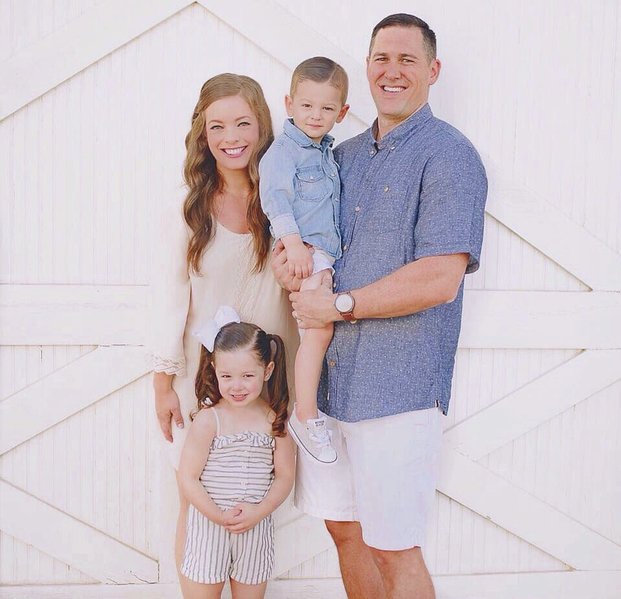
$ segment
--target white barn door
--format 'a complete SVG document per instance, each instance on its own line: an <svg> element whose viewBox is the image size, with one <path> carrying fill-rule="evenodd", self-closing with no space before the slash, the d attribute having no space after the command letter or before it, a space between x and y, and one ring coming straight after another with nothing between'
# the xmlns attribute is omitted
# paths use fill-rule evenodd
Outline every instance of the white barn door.
<svg viewBox="0 0 621 599"><path fill-rule="evenodd" d="M154 213L179 191L184 136L201 83L218 72L229 71L252 75L263 85L279 131L291 69L302 59L322 53L340 62L351 76L350 115L335 132L341 141L370 124L374 113L364 77L363 60L371 26L388 12L415 11L436 29L444 68L430 101L436 114L458 126L476 143L487 166L491 184L481 271L467 279L464 320L435 512L425 553L441 599L536 598L614 599L621 587L621 474L618 464L621 415L621 334L620 95L612 93L621 76L621 61L595 61L593 57L612 56L621 31L617 2L572 3L572 19L565 2L553 0L543 8L516 0L504 4L421 1L415 8L404 2L287 3L274 1L98 0L44 4L5 0L0 11L0 597L174 597L176 592L170 535L174 487L159 453L159 433L154 425L146 351L146 303ZM277 580L270 584L270 598L344 598L334 548L320 523L285 506L277 517Z"/></svg>

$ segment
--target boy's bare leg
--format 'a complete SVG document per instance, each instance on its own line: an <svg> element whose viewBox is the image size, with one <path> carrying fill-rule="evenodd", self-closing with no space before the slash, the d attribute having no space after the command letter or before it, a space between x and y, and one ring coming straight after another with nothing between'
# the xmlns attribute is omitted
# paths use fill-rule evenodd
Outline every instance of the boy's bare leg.
<svg viewBox="0 0 621 599"><path fill-rule="evenodd" d="M296 414L299 421L304 423L309 419L318 418L317 405L317 393L324 357L333 335L333 324L320 329L305 329L301 335L301 342L295 359ZM321 271L312 275L303 281L301 291L320 288L325 277L329 277L329 271Z"/></svg>

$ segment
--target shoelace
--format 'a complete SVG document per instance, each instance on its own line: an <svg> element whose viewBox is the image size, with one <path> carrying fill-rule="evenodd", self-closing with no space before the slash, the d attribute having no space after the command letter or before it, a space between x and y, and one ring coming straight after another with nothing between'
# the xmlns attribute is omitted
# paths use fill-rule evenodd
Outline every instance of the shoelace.
<svg viewBox="0 0 621 599"><path fill-rule="evenodd" d="M309 431L309 436L310 440L317 444L318 447L321 448L326 446L330 444L331 438L330 431L325 429L318 434Z"/></svg>

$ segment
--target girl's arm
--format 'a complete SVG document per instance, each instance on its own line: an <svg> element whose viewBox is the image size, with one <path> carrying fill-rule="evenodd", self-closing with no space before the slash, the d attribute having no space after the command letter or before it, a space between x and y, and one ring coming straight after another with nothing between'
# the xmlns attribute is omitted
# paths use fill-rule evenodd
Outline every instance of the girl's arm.
<svg viewBox="0 0 621 599"><path fill-rule="evenodd" d="M274 479L269 491L259 504L240 503L233 508L241 510L239 514L228 519L226 527L230 532L242 533L254 527L257 523L270 514L287 498L292 489L295 475L295 446L289 434L284 437L275 437L276 446L274 453Z"/></svg>
<svg viewBox="0 0 621 599"><path fill-rule="evenodd" d="M211 414L211 409L201 409L196 415L189 429L182 453L178 473L179 480L183 494L188 500L193 505L208 519L220 525L224 525L224 512L219 508L208 494L200 481L200 477L208 457L212 441L216 433L216 427L213 414Z"/></svg>

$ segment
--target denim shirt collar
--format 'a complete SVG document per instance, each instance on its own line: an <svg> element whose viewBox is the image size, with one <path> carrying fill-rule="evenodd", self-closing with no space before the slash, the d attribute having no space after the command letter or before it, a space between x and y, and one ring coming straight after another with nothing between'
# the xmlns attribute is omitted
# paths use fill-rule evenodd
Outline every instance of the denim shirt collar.
<svg viewBox="0 0 621 599"><path fill-rule="evenodd" d="M326 133L319 144L315 142L305 134L302 130L295 126L292 119L285 119L283 127L283 132L300 146L305 147L313 146L323 150L327 147L331 147L334 141L334 137Z"/></svg>
<svg viewBox="0 0 621 599"><path fill-rule="evenodd" d="M389 132L379 141L376 140L374 132L377 130L377 119L373 122L372 126L368 129L367 138L369 144L374 146L378 150L386 148L392 149L405 137L433 117L432 111L428 103L427 103L420 108L406 119Z"/></svg>

